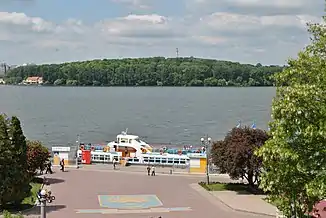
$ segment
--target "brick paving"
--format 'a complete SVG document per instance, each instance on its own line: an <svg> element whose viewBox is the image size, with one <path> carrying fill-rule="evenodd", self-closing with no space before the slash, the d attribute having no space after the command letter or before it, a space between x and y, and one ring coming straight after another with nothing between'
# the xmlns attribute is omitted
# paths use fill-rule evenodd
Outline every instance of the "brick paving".
<svg viewBox="0 0 326 218"><path fill-rule="evenodd" d="M156 218L160 216L163 218L221 218L240 218L265 217L246 213L242 213L232 210L216 200L212 199L212 196L204 196L208 193L201 193L193 189L190 185L202 180L202 178L179 176L160 175L153 177L142 174L121 173L112 171L95 171L85 170L67 169L67 172L61 172L58 170L53 174L48 176L50 183L52 177L51 189L56 198L55 202L47 206L48 218L62 217L73 218L83 218L90 217L95 218L110 217L125 218L129 217L134 218ZM77 213L77 210L98 209L108 209L99 207L98 195L156 195L163 204L162 208L191 207L190 211L167 212L163 209L153 209L151 213L146 213L146 211L133 211L136 213L126 213L120 210L111 210L110 214L101 214L97 213L91 214L85 214ZM34 211L31 215L39 213Z"/></svg>

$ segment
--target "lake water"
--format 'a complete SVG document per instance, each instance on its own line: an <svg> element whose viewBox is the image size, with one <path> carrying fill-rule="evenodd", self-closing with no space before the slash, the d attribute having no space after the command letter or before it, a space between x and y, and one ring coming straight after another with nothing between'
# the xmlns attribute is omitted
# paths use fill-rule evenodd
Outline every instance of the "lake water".
<svg viewBox="0 0 326 218"><path fill-rule="evenodd" d="M270 118L272 99L275 95L275 87L263 88L214 88L204 87L198 88L182 87L178 88L162 87L104 87L34 87L0 86L0 111L9 115L16 115L21 119L25 135L30 139L44 141L48 146L59 145L65 145L69 143L75 143L78 133L83 142L99 143L114 140L117 134L128 128L128 132L141 136L147 143L166 143L199 145L201 137L207 134L214 139L222 139L229 130L237 125L238 120L242 120L244 125L251 125L255 119L257 128L267 129L268 122Z"/></svg>

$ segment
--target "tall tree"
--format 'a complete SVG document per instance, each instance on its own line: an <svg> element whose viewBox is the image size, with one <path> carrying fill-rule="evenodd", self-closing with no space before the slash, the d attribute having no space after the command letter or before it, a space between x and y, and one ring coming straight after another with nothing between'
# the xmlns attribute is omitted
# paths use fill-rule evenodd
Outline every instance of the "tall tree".
<svg viewBox="0 0 326 218"><path fill-rule="evenodd" d="M218 141L213 144L212 150L211 154L213 162L221 171L223 173L229 174L231 178L236 179L241 178L245 178L249 184L249 185L253 186L259 182L259 174L261 170L261 159L255 155L255 151L263 145L268 138L267 132L259 129L254 129L247 127L243 128L234 128L228 133L223 141Z"/></svg>
<svg viewBox="0 0 326 218"><path fill-rule="evenodd" d="M0 205L2 206L8 202L8 198L9 198L12 192L11 185L12 178L11 175L11 171L12 153L11 144L8 133L8 128L5 115L1 114L0 117Z"/></svg>
<svg viewBox="0 0 326 218"><path fill-rule="evenodd" d="M18 156L17 161L21 167L26 169L27 157L27 148L26 139L24 135L22 130L20 121L17 117L13 116L11 119L11 123L10 134L11 140L16 152L17 158Z"/></svg>
<svg viewBox="0 0 326 218"><path fill-rule="evenodd" d="M29 184L31 180L31 178L27 172L28 168L27 159L27 149L26 140L22 130L20 121L17 117L13 116L10 120L10 128L9 134L11 142L13 149L13 154L14 160L13 158L14 165L12 168L14 178L20 178L13 182L14 188L14 193L12 196L13 200L19 203L27 196L28 196L30 188Z"/></svg>
<svg viewBox="0 0 326 218"><path fill-rule="evenodd" d="M264 190L269 192L270 199L274 201L279 209L288 217L295 214L299 217L303 216L312 209L313 205L320 200L325 198L326 194L326 108L326 26L323 24L308 24L309 30L312 36L310 44L303 51L299 52L297 59L293 59L289 60L289 67L283 71L276 75L277 93L272 105L272 122L270 123L271 137L257 154L263 159L263 169L261 185Z"/></svg>
<svg viewBox="0 0 326 218"><path fill-rule="evenodd" d="M31 179L27 172L27 163L26 142L21 128L19 119L17 117L13 117L10 119L4 115L0 115L0 183L0 201L1 207L8 203L20 203L20 201L28 195L30 191L30 187L29 183Z"/></svg>

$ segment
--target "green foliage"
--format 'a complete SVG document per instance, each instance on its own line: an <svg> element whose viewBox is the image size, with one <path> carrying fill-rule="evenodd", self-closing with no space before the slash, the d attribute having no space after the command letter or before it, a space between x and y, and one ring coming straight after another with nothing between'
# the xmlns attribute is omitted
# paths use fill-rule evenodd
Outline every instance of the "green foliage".
<svg viewBox="0 0 326 218"><path fill-rule="evenodd" d="M22 218L25 217L21 214L16 215L12 215L10 212L5 210L4 212L3 210L3 217L6 218Z"/></svg>
<svg viewBox="0 0 326 218"><path fill-rule="evenodd" d="M31 179L28 174L27 171L26 141L22 131L19 119L17 117L13 117L10 119L4 115L0 115L0 183L0 204L3 206L8 203L13 203L17 204L21 202L30 192L30 187L29 183Z"/></svg>
<svg viewBox="0 0 326 218"><path fill-rule="evenodd" d="M4 79L7 85L8 84L16 84L20 83L23 79L22 77L5 77Z"/></svg>
<svg viewBox="0 0 326 218"><path fill-rule="evenodd" d="M8 211L5 211L3 212L4 218L12 218L12 214Z"/></svg>
<svg viewBox="0 0 326 218"><path fill-rule="evenodd" d="M30 195L28 197L24 198L22 202L21 203L25 205L34 205L36 200L37 200L37 195L39 191L40 190L42 185L43 180L42 178L42 182L34 182L34 181L30 183L31 187Z"/></svg>
<svg viewBox="0 0 326 218"><path fill-rule="evenodd" d="M271 75L282 70L281 66L269 66L242 64L232 62L192 58L174 58L154 57L152 58L123 59L107 60L109 59L69 63L44 65L35 65L23 66L12 69L7 73L6 82L9 84L16 84L30 76L42 76L46 85L91 86L205 86L270 86L274 84Z"/></svg>
<svg viewBox="0 0 326 218"><path fill-rule="evenodd" d="M228 133L223 141L218 141L213 144L211 152L212 162L220 169L221 173L226 173L230 175L230 177L234 179L245 178L248 182L250 186L254 186L257 183L259 183L259 175L261 168L261 158L259 158L253 153L263 145L268 138L267 132L259 129L254 129L247 127L243 128L234 128Z"/></svg>
<svg viewBox="0 0 326 218"><path fill-rule="evenodd" d="M43 144L39 141L27 141L27 154L28 162L27 160L28 166L28 171L32 177L33 176L34 176L38 168L39 169L45 169L45 164L46 166L47 161L49 161L50 154L48 148L42 145Z"/></svg>
<svg viewBox="0 0 326 218"><path fill-rule="evenodd" d="M35 202L37 198L37 192L40 188L41 184L34 180L30 183L34 175L35 170L31 174L31 167L34 163L41 164L48 160L49 154L48 150L39 142L30 142L26 143L25 137L23 133L19 119L15 117L10 118L2 114L0 117L0 209L9 208L15 211L22 209L30 208ZM19 215L12 215L8 212L4 212L4 217L23 217Z"/></svg>
<svg viewBox="0 0 326 218"><path fill-rule="evenodd" d="M12 190L7 187L11 187L11 183L12 179L11 174L11 163L13 159L12 147L11 144L8 133L8 128L6 118L8 118L4 115L0 115L0 205L7 203L7 199L10 197Z"/></svg>
<svg viewBox="0 0 326 218"><path fill-rule="evenodd" d="M277 94L273 101L272 110L272 116L273 120L270 124L271 129L270 133L271 137L261 149L257 153L263 160L263 172L261 178L261 186L264 190L270 192L269 197L272 201L277 202L277 207L287 216L296 213L299 217L303 216L312 209L313 205L320 200L326 197L326 95L326 61L325 57L326 49L326 29L324 25L309 25L309 31L312 35L312 43L299 53L297 59L293 60L289 60L289 67L275 76L277 87ZM281 85L287 84L287 88Z"/></svg>
<svg viewBox="0 0 326 218"><path fill-rule="evenodd" d="M10 120L9 127L9 136L11 140L13 156L13 160L11 160L15 163L11 166L12 176L17 179L11 182L14 187L13 193L11 195L12 200L19 204L25 197L29 195L30 188L29 184L31 179L27 172L27 149L25 137L22 130L20 121L17 117L13 116Z"/></svg>

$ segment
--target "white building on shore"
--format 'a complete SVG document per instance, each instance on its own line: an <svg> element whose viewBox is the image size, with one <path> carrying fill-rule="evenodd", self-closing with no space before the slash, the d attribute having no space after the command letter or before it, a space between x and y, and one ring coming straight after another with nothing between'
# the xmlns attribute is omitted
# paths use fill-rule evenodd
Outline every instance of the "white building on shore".
<svg viewBox="0 0 326 218"><path fill-rule="evenodd" d="M42 85L43 83L43 77L29 77L23 81L23 84L26 85Z"/></svg>

